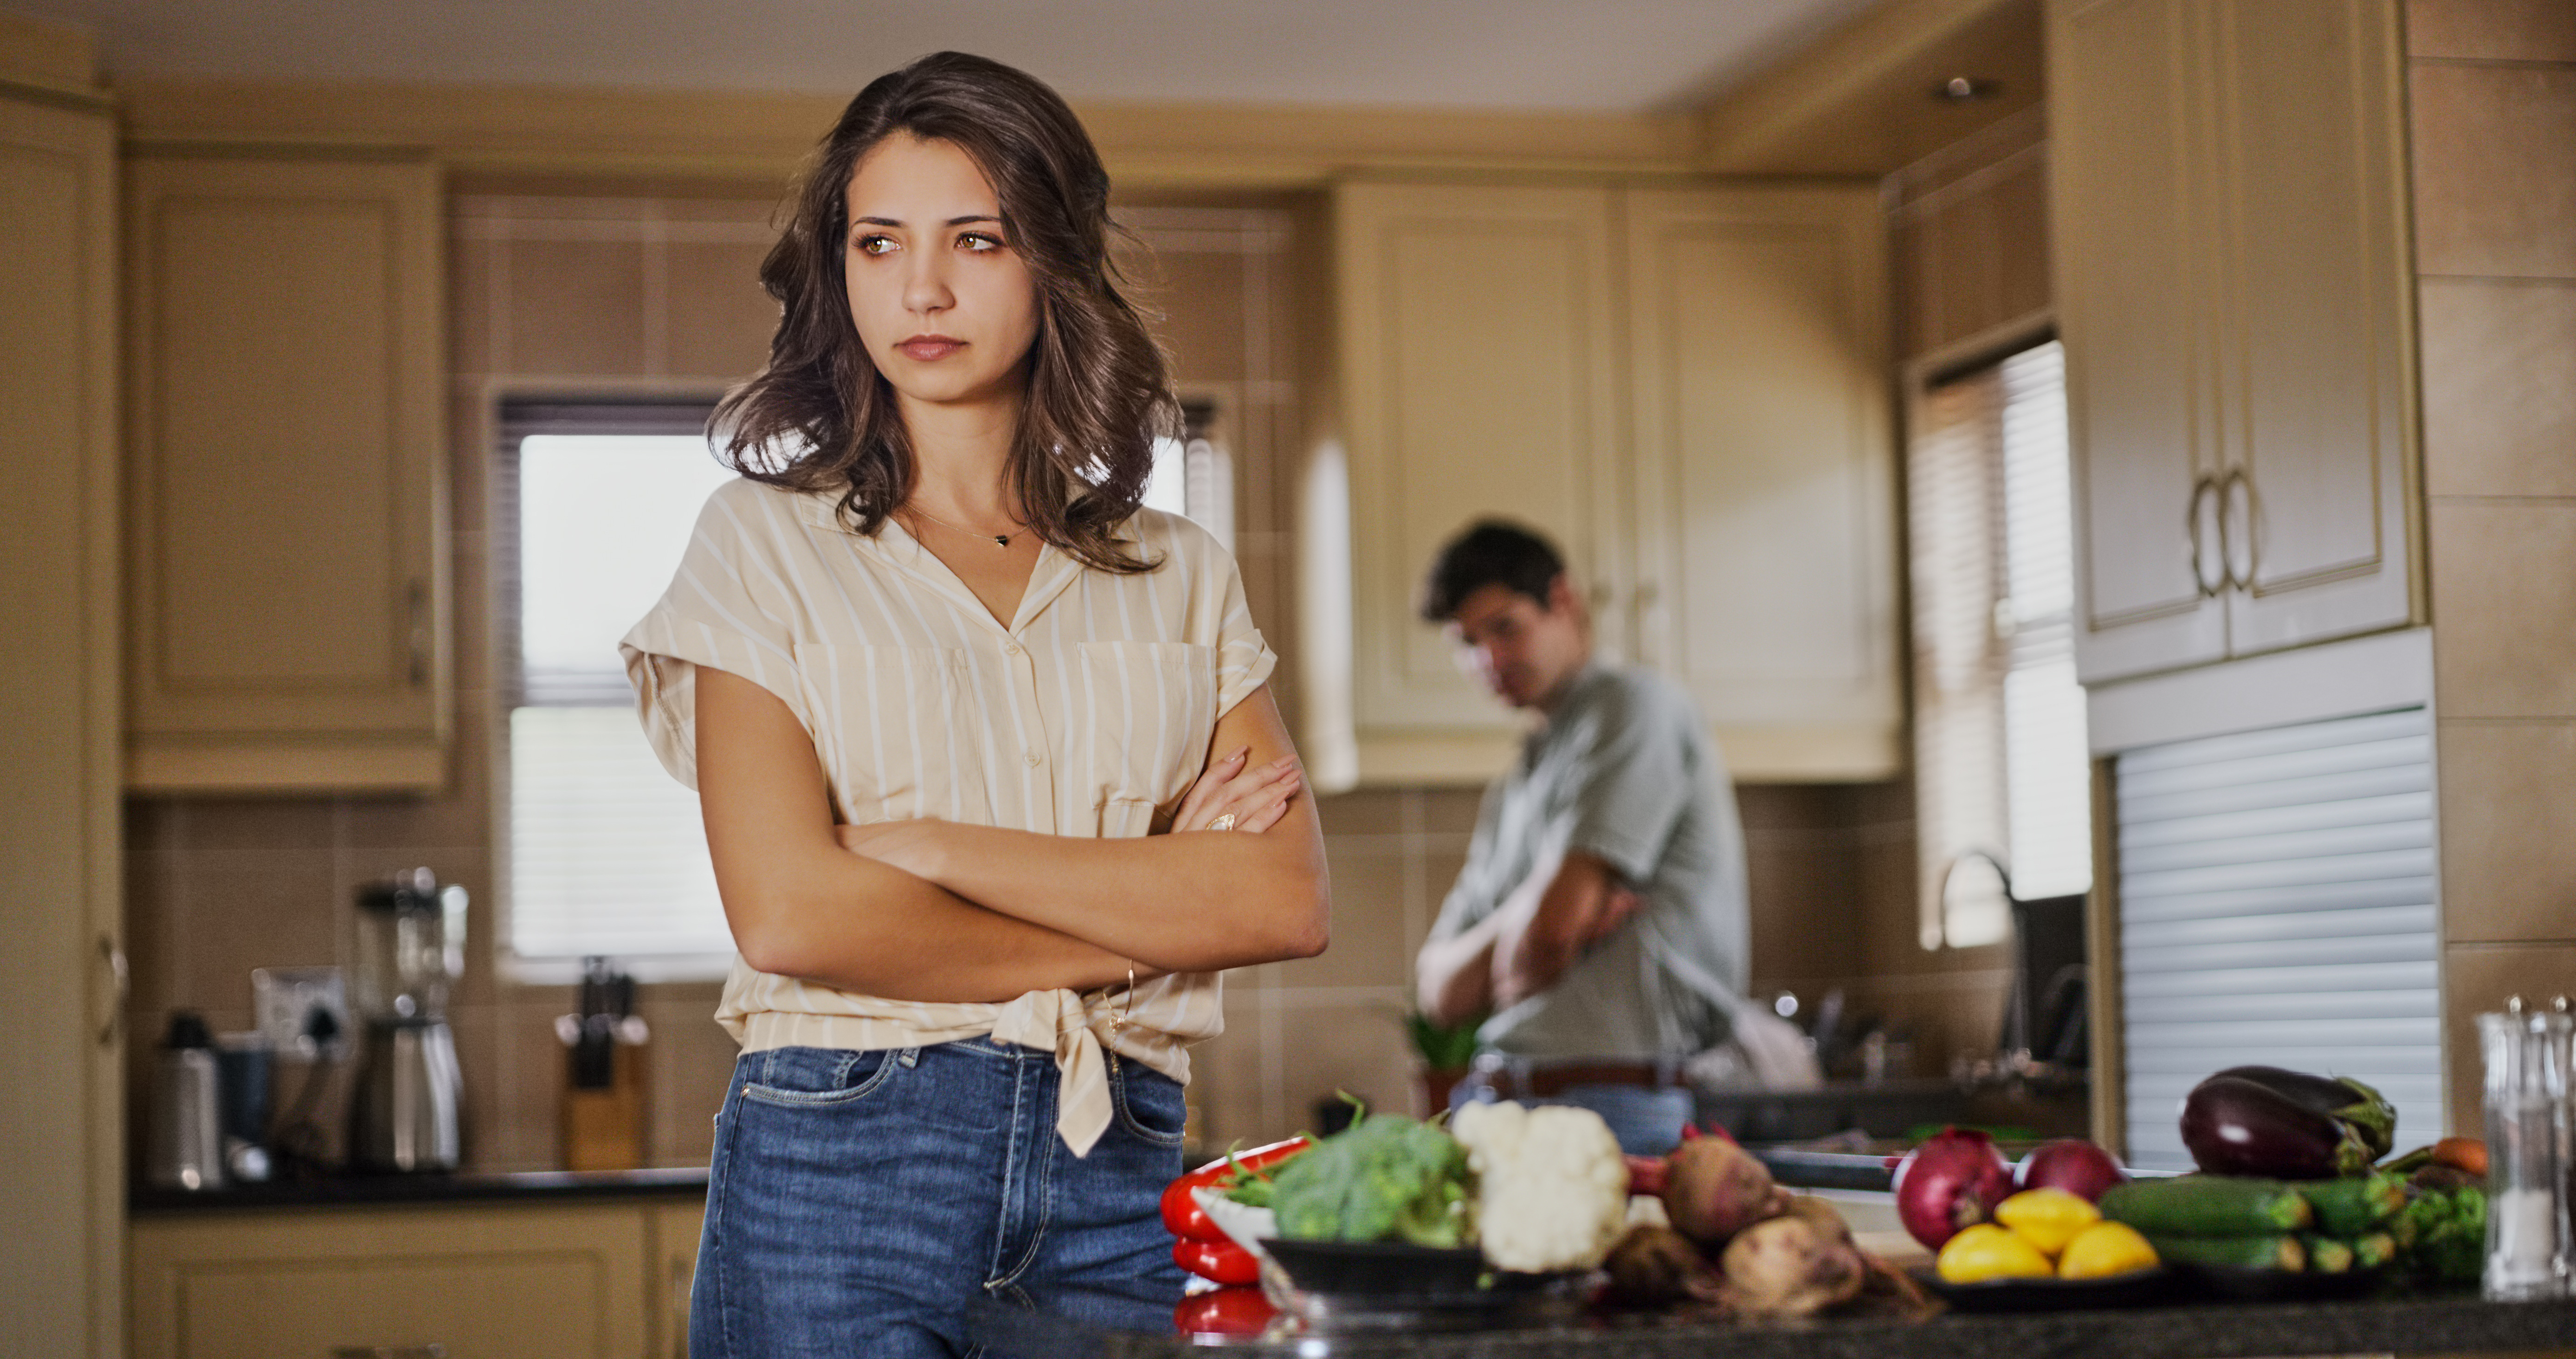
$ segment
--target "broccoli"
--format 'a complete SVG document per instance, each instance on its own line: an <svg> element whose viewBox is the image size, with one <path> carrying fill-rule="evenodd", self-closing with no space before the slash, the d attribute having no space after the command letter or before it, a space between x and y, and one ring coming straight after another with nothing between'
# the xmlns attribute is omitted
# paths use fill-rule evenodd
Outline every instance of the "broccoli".
<svg viewBox="0 0 2576 1359"><path fill-rule="evenodd" d="M1466 1152L1447 1132L1401 1115L1363 1115L1347 1131L1327 1138L1278 1169L1270 1195L1282 1235L1294 1240L1398 1241L1433 1247L1459 1247L1473 1242Z"/></svg>
<svg viewBox="0 0 2576 1359"><path fill-rule="evenodd" d="M2449 1190L2426 1190L2418 1193L2399 1214L2391 1234L2404 1244L2404 1255L2414 1273L2427 1280L2444 1283L2477 1283L2483 1270L2486 1241L2487 1198L2483 1191L2472 1184Z"/></svg>

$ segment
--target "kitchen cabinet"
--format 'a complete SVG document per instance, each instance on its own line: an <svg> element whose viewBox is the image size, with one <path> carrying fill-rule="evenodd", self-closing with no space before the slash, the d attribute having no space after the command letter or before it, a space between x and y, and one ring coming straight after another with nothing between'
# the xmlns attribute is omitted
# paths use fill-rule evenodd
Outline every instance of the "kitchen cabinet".
<svg viewBox="0 0 2576 1359"><path fill-rule="evenodd" d="M1522 725L1457 667L1446 639L1414 614L1422 574L1438 549L1472 519L1499 514L1554 537L1586 590L1601 651L1658 666L1694 692L1739 778L1868 778L1894 770L1901 722L1893 608L1892 454L1886 412L1883 232L1874 189L1653 187L1370 182L1345 183L1335 191L1341 378L1351 491L1351 718L1361 781L1478 782L1511 760Z"/></svg>
<svg viewBox="0 0 2576 1359"><path fill-rule="evenodd" d="M2054 0L2049 9L2053 220L2060 329L2066 343L2083 626L2077 636L2078 673L2089 684L2411 624L2422 617L2414 373L2398 16L2394 0L2330 0L2298 5L2207 5L2188 0Z"/></svg>
<svg viewBox="0 0 2576 1359"><path fill-rule="evenodd" d="M33 85L28 48L43 56L66 48L54 33L25 34L29 21L0 13L0 59L17 78L0 86L0 385L0 603L0 635L11 639L13 695L0 709L0 952L0 1085L8 1094L0 1188L9 1226L0 1235L0 1320L7 1352L109 1359L123 1354L123 1069L117 633L116 124L108 101L86 87L90 63L84 47L57 84Z"/></svg>
<svg viewBox="0 0 2576 1359"><path fill-rule="evenodd" d="M633 1206L498 1206L488 1205L331 1208L153 1216L137 1220L132 1239L131 1332L134 1359L325 1359L342 1351L409 1356L440 1345L448 1359L643 1359L651 1335L664 1329L648 1307L648 1246L652 1209Z"/></svg>
<svg viewBox="0 0 2576 1359"><path fill-rule="evenodd" d="M443 783L450 711L444 539L441 238L437 168L419 159L145 153L128 163L126 229L128 396L128 783L138 791L424 790Z"/></svg>

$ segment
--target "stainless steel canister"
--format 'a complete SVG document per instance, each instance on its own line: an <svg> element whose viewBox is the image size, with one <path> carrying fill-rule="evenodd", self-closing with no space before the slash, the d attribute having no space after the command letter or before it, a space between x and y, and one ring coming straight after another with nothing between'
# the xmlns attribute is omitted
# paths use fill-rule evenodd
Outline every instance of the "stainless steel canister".
<svg viewBox="0 0 2576 1359"><path fill-rule="evenodd" d="M174 1011L156 1060L150 1110L151 1132L146 1158L146 1180L156 1187L192 1191L220 1188L224 1183L221 1107L218 1065L206 1024L197 1012Z"/></svg>

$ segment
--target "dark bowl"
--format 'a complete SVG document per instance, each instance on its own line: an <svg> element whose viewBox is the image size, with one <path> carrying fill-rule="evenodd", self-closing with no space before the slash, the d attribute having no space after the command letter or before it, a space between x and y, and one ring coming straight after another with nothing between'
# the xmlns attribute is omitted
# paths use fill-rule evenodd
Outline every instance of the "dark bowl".
<svg viewBox="0 0 2576 1359"><path fill-rule="evenodd" d="M2179 1270L2205 1294L2232 1300L2261 1301L2320 1301L2354 1299L2375 1291L2385 1282L2385 1269L2355 1269L2340 1273L2320 1273L2209 1266L2185 1266Z"/></svg>
<svg viewBox="0 0 2576 1359"><path fill-rule="evenodd" d="M1439 1249L1402 1243L1305 1241L1273 1237L1261 1243L1298 1289L1306 1292L1349 1297L1426 1297L1475 1293L1487 1267L1479 1250L1473 1248Z"/></svg>
<svg viewBox="0 0 2576 1359"><path fill-rule="evenodd" d="M2095 1279L2005 1278L1966 1284L1948 1283L1929 1267L1920 1267L1909 1272L1930 1291L1961 1312L2014 1312L2086 1310L2147 1306L2177 1300L2183 1292L2183 1279L2173 1271L2160 1268Z"/></svg>

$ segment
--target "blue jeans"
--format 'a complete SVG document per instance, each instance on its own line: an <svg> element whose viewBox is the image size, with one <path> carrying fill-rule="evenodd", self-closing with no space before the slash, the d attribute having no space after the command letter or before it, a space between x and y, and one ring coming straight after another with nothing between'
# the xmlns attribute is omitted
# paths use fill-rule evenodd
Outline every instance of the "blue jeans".
<svg viewBox="0 0 2576 1359"><path fill-rule="evenodd" d="M708 1203L692 1296L689 1349L694 1359L775 1359L782 1356L950 1356L968 1353L963 1314L977 1298L994 1298L1109 1327L1167 1330L1184 1285L1158 1212L1159 1193L1182 1172L1183 1090L1171 1078L1110 1056L1114 1119L1086 1158L1075 1158L1056 1131L1058 1072L1050 1053L984 1038L921 1048L862 1052L792 1047L742 1055L717 1121Z"/></svg>

